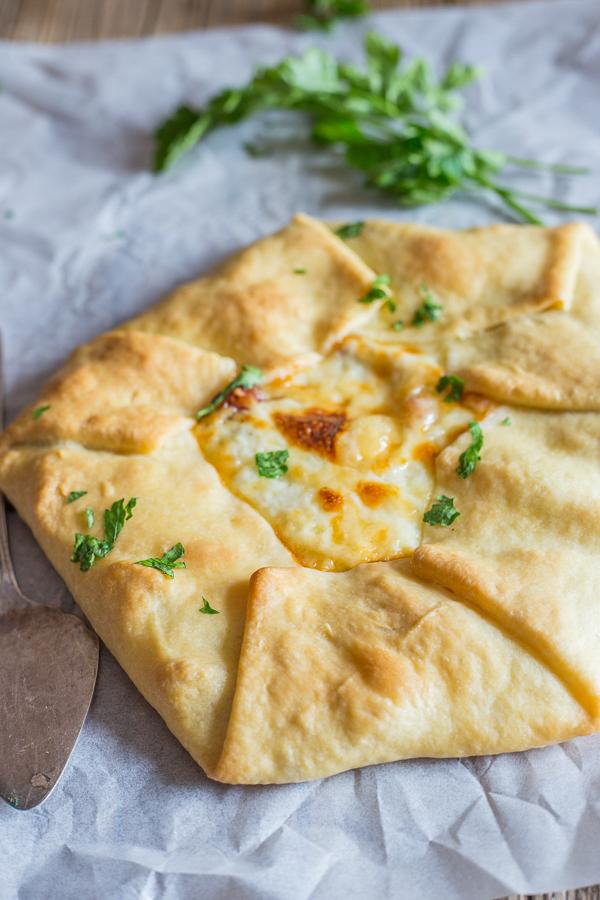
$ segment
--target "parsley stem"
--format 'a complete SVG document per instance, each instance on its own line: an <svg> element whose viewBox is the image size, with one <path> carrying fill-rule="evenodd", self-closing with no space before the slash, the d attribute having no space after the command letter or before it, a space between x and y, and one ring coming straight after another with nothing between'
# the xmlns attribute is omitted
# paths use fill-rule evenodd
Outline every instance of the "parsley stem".
<svg viewBox="0 0 600 900"><path fill-rule="evenodd" d="M536 169L569 175L589 175L591 171L590 167L573 166L562 164L554 164L539 162L535 160L507 155L505 160L514 165L526 168Z"/></svg>
<svg viewBox="0 0 600 900"><path fill-rule="evenodd" d="M600 211L599 207L584 207L567 204L561 201L521 191L517 189L511 189L513 195L542 204L550 208L554 208L560 210L592 215L597 215Z"/></svg>
<svg viewBox="0 0 600 900"><path fill-rule="evenodd" d="M475 180L496 193L504 200L506 204L527 221L532 224L537 225L543 225L543 222L515 199L513 190L503 188L490 180L481 176L477 176Z"/></svg>
<svg viewBox="0 0 600 900"><path fill-rule="evenodd" d="M501 188L495 185L492 189L514 210L527 221L532 224L542 226L544 224L542 220L517 201L514 198L512 192Z"/></svg>

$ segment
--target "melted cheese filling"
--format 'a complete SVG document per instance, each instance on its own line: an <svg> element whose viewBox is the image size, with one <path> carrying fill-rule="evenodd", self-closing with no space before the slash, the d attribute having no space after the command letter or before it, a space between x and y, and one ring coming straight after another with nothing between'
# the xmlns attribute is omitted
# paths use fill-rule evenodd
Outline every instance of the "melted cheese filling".
<svg viewBox="0 0 600 900"><path fill-rule="evenodd" d="M410 554L420 544L423 514L430 504L436 455L468 427L469 420L482 417L464 403L446 403L435 389L443 370L432 360L414 351L351 337L317 365L258 389L258 398L246 396L243 409L235 402L200 421L195 430L200 447L229 489L259 511L302 565L325 570L344 570L361 563L394 558ZM277 478L260 477L255 454L288 449L287 473Z"/></svg>

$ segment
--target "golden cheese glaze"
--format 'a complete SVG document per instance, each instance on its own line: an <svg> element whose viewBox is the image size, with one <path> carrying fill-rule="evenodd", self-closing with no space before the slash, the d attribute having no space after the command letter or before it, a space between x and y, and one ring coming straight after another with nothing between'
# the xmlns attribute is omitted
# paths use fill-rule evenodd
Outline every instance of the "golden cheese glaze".
<svg viewBox="0 0 600 900"><path fill-rule="evenodd" d="M194 431L204 455L216 468L226 486L262 514L301 565L325 570L342 571L360 563L396 558L410 553L420 544L423 515L431 496L436 455L488 407L477 412L462 402L446 402L445 395L436 390L443 369L425 353L406 352L403 348L353 336L345 339L322 362L248 393L243 405L236 401L200 421ZM270 478L258 476L255 454L286 449L288 470L284 477Z"/></svg>

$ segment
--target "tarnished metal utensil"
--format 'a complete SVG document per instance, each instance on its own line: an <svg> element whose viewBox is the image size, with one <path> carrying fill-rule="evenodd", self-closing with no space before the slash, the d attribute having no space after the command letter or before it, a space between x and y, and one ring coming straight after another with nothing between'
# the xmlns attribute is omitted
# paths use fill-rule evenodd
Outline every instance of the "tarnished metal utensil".
<svg viewBox="0 0 600 900"><path fill-rule="evenodd" d="M18 587L11 562L3 497L0 493L0 796L16 809L30 809L41 803L55 786L70 756L82 727L92 698L97 673L99 649L97 636L76 616L64 613L59 609L36 603L25 596ZM2 420L1 352L0 353L0 424Z"/></svg>

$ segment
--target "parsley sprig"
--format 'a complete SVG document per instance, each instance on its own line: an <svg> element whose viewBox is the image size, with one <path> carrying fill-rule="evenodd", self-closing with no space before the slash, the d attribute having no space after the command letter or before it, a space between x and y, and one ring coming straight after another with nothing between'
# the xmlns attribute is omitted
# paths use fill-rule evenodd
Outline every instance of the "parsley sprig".
<svg viewBox="0 0 600 900"><path fill-rule="evenodd" d="M255 460L260 477L261 476L269 478L278 478L287 473L288 470L287 461L289 457L289 450L279 450L267 452L258 452L255 456Z"/></svg>
<svg viewBox="0 0 600 900"><path fill-rule="evenodd" d="M202 608L200 608L199 612L210 615L215 615L219 614L219 611L211 607L208 601L202 596L203 606Z"/></svg>
<svg viewBox="0 0 600 900"><path fill-rule="evenodd" d="M83 490L81 491L71 491L67 500L67 505L75 501L83 496L87 495L88 491Z"/></svg>
<svg viewBox="0 0 600 900"><path fill-rule="evenodd" d="M348 223L336 229L334 233L343 240L347 240L352 238L359 237L362 233L364 226L364 221L356 221L351 223Z"/></svg>
<svg viewBox="0 0 600 900"><path fill-rule="evenodd" d="M229 394L237 388L251 388L260 383L262 379L262 371L256 367L249 365L244 365L239 375L234 379L221 391L215 396L209 405L196 413L196 419L199 420L214 411L217 407L223 403Z"/></svg>
<svg viewBox="0 0 600 900"><path fill-rule="evenodd" d="M134 565L141 565L153 568L159 571L167 577L173 580L174 576L173 568L186 568L186 563L181 559L185 552L182 544L178 542L169 550L164 553L161 558L149 558L134 563Z"/></svg>
<svg viewBox="0 0 600 900"><path fill-rule="evenodd" d="M390 275L385 273L375 278L366 294L360 298L358 302L366 304L369 304L379 299L390 298L390 291L389 287L390 279ZM393 303L393 307L392 311L396 310Z"/></svg>
<svg viewBox="0 0 600 900"><path fill-rule="evenodd" d="M463 104L459 91L480 77L479 68L454 61L438 79L431 65L421 57L404 63L401 49L374 31L365 38L366 66L361 69L341 62L325 50L310 47L302 56L289 56L273 67L257 69L247 86L225 90L212 98L204 108L179 107L156 131L155 172L167 169L211 131L270 110L293 110L310 115L312 139L320 145L343 148L347 163L365 173L367 183L396 198L401 205L410 207L439 202L462 190L499 198L515 218L540 225L540 219L524 204L531 202L562 210L593 214L599 211L594 207L575 207L553 199L522 192L497 179L506 166L548 170L563 174L583 174L589 170L574 167L547 164L473 146L456 115Z"/></svg>
<svg viewBox="0 0 600 900"><path fill-rule="evenodd" d="M481 458L479 454L482 448L484 439L482 431L479 425L474 421L470 421L469 426L472 438L470 445L459 457L459 465L456 470L461 478L466 479L475 469L477 463Z"/></svg>
<svg viewBox="0 0 600 900"><path fill-rule="evenodd" d="M426 511L423 517L424 522L432 526L438 526L447 527L453 523L460 513L454 506L454 498L450 498L441 494L437 499L438 502L433 504L430 510Z"/></svg>
<svg viewBox="0 0 600 900"><path fill-rule="evenodd" d="M298 15L294 21L297 27L303 30L310 30L331 31L335 23L343 19L360 17L369 12L369 4L363 0L307 0L308 15Z"/></svg>
<svg viewBox="0 0 600 900"><path fill-rule="evenodd" d="M462 396L464 385L464 381L460 377L453 375L445 376L441 376L436 386L436 391L441 394L446 388L450 388L447 394L444 398L444 402L448 403L453 402L459 402Z"/></svg>
<svg viewBox="0 0 600 900"><path fill-rule="evenodd" d="M420 289L423 300L422 305L416 310L411 324L416 327L422 327L428 322L435 322L440 318L443 308L441 304L436 304L432 294L425 284L421 284Z"/></svg>
<svg viewBox="0 0 600 900"><path fill-rule="evenodd" d="M131 498L125 506L123 498L112 504L111 508L104 511L103 519L105 536L104 541L89 534L84 535L79 533L75 533L75 542L71 562L80 563L80 570L84 572L90 569L96 558L104 558L111 552L126 520L131 519L133 509L136 505L137 498Z"/></svg>

